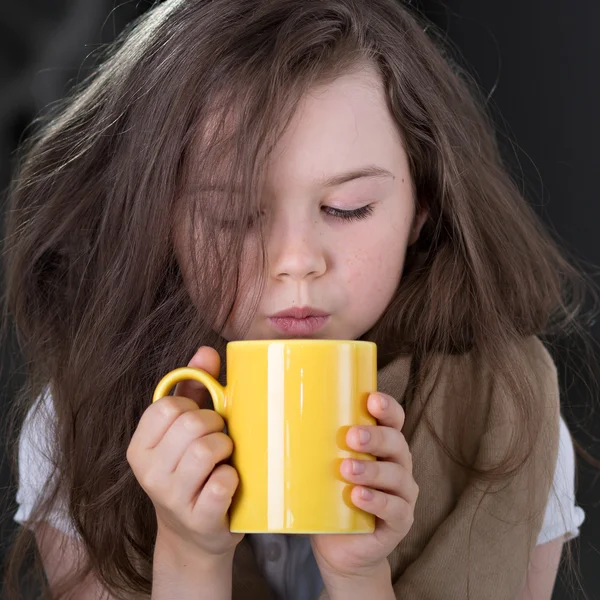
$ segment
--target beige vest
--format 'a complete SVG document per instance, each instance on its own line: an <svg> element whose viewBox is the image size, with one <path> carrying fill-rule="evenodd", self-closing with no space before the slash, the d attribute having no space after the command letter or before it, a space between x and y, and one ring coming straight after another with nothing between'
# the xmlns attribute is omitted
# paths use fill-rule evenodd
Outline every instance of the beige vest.
<svg viewBox="0 0 600 600"><path fill-rule="evenodd" d="M423 386L423 393L405 405L406 419L403 431L412 453L414 477L420 489L413 528L388 557L396 597L405 600L480 600L515 600L525 578L530 556L540 531L557 458L559 431L559 400L556 370L551 358L539 340L532 337L515 347L515 351L526 368L526 377L531 389L531 401L539 419L539 434L532 454L515 476L490 485L477 479L453 462L434 438L422 415L426 415L443 440L460 439L463 456L477 467L497 463L508 446L514 429L510 424L517 418L506 399L508 394L494 370L479 363L472 354L443 357ZM274 595L260 573L248 541L244 539L237 548L234 561L233 600L274 600ZM406 356L397 358L378 372L378 389L391 395L404 405L412 360ZM469 393L475 393L482 401L468 423L453 423L449 402L458 402ZM323 590L318 600L328 600L327 590Z"/></svg>

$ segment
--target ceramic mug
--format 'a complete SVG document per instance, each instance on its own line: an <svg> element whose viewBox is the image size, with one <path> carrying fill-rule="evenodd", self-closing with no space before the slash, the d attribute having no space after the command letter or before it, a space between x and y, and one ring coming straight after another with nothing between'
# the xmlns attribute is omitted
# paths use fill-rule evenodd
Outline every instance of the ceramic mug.
<svg viewBox="0 0 600 600"><path fill-rule="evenodd" d="M231 463L238 472L240 482L230 507L230 531L247 533L346 533L373 532L375 517L353 505L350 498L351 485L342 478L339 467L344 458L375 460L372 455L352 451L345 443L346 432L353 425L373 425L377 422L367 411L367 397L377 389L376 345L372 342L354 341L289 339L229 342L226 353L227 385L223 386L205 371L190 367L179 368L167 374L155 388L153 402L164 396L180 381L192 379L204 384L212 397L215 409L224 419L234 446Z"/></svg>

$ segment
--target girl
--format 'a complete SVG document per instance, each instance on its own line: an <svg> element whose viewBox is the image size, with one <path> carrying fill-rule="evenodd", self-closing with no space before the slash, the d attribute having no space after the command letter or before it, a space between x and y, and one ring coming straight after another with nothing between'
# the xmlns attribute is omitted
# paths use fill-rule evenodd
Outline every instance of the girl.
<svg viewBox="0 0 600 600"><path fill-rule="evenodd" d="M303 598L549 598L564 537L575 535L583 515L569 505L562 520L549 507L559 445L559 406L555 367L537 336L574 329L581 281L547 236L503 168L489 122L466 81L403 6L391 0L170 0L158 5L128 30L97 70L54 115L29 144L11 194L6 251L8 302L30 370L22 410L30 409L20 436L18 520L33 530L53 597L60 598ZM379 346L379 389L367 405L378 426L348 432L347 443L381 458L373 464L343 462L340 475L353 485L352 502L378 517L375 534L356 536L242 536L228 532L227 510L239 480L227 461L233 447L220 417L208 409L204 391L186 381L170 396L150 405L153 388L165 372L187 362L219 375L226 340L297 337L371 339ZM10 572L18 573L28 539L24 532L14 545ZM554 564L536 572L540 560Z"/></svg>

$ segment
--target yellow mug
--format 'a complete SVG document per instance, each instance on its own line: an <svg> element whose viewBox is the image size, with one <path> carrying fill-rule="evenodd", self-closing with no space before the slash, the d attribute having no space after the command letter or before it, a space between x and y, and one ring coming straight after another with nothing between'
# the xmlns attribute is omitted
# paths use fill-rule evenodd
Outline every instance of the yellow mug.
<svg viewBox="0 0 600 600"><path fill-rule="evenodd" d="M340 465L344 458L375 459L372 455L352 451L345 443L346 432L353 425L373 425L376 421L367 411L368 394L377 390L376 346L373 342L304 339L232 341L227 346L227 386L223 386L205 371L189 367L179 368L167 374L155 388L153 402L164 396L180 381L193 379L204 384L211 395L215 409L224 419L235 447L230 461L239 474L240 482L230 509L230 531L246 533L358 533L374 531L375 517L352 504L350 497L351 485L340 475Z"/></svg>

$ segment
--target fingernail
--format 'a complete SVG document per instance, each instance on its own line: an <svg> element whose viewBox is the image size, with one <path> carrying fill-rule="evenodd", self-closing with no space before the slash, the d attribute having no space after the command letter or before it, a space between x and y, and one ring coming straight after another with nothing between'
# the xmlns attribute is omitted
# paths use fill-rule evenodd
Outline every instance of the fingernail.
<svg viewBox="0 0 600 600"><path fill-rule="evenodd" d="M371 490L367 488L361 488L361 498L364 500L372 500L374 495L372 491L373 490Z"/></svg>
<svg viewBox="0 0 600 600"><path fill-rule="evenodd" d="M386 396L380 395L379 397L380 401L380 405L381 409L386 410L389 404L388 399Z"/></svg>
<svg viewBox="0 0 600 600"><path fill-rule="evenodd" d="M352 460L352 473L356 475L359 474L363 473L365 469L364 465L365 464L360 461L354 460Z"/></svg>
<svg viewBox="0 0 600 600"><path fill-rule="evenodd" d="M361 444L365 444L370 441L371 436L368 430L362 429L359 429L359 440Z"/></svg>

